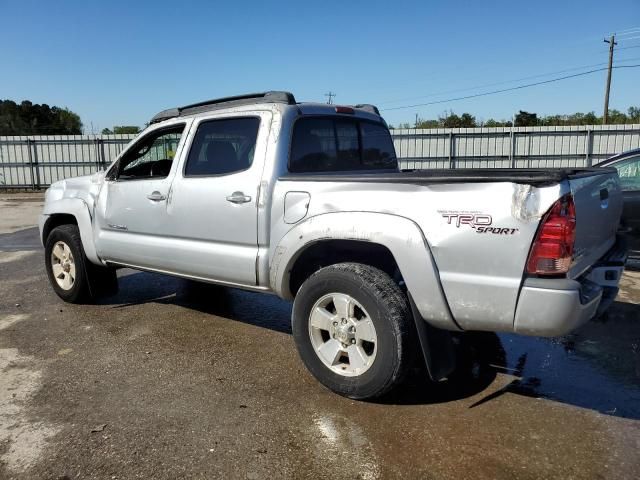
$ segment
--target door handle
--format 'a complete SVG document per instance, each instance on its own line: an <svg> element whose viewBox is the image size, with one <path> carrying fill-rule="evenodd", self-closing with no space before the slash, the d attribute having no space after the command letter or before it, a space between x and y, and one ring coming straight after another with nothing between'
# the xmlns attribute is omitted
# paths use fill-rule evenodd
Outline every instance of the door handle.
<svg viewBox="0 0 640 480"><path fill-rule="evenodd" d="M252 197L244 195L244 193L239 191L235 191L231 195L226 197L226 200L232 203L238 204L250 202Z"/></svg>
<svg viewBox="0 0 640 480"><path fill-rule="evenodd" d="M150 194L146 196L149 200L156 201L161 201L166 200L166 196L162 194L158 191L155 191Z"/></svg>

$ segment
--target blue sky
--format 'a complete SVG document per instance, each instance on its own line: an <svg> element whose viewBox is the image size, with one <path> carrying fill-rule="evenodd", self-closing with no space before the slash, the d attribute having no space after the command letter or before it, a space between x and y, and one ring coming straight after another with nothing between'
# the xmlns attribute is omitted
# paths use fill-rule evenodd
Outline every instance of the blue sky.
<svg viewBox="0 0 640 480"><path fill-rule="evenodd" d="M121 124L143 125L156 111L209 98L263 90L282 89L292 91L299 100L325 101L324 92L337 92L336 103L376 103L383 109L426 102L503 88L583 71L587 68L483 88L479 86L585 66L604 65L608 58L604 35L621 31L616 57L620 64L640 64L640 1L480 1L416 2L367 0L307 2L223 1L123 2L0 0L0 98L64 106L80 114L87 132ZM444 111L469 112L480 118L508 118L519 109L545 114L593 110L601 115L606 72L599 73L542 86L479 98L382 112L389 123L413 122L416 113L423 118L434 118ZM614 70L610 107L625 110L631 105L640 105L640 68Z"/></svg>

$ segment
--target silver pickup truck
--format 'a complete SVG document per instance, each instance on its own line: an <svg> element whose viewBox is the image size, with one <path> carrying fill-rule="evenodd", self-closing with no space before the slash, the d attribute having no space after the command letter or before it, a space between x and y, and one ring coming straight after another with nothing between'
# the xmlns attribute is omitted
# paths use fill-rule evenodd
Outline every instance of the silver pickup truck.
<svg viewBox="0 0 640 480"><path fill-rule="evenodd" d="M55 292L66 302L84 302L117 289L116 268L127 267L272 294L293 301L292 330L300 356L313 375L327 387L343 395L360 399L380 396L399 383L415 359L423 358L432 380L447 378L454 367L454 332L481 330L544 336L564 335L600 313L615 297L627 254L616 236L623 200L616 169L482 170L399 171L393 144L386 124L373 105L340 106L298 102L288 92L268 92L209 101L159 112L104 173L57 182L48 189L40 226L48 276Z"/></svg>

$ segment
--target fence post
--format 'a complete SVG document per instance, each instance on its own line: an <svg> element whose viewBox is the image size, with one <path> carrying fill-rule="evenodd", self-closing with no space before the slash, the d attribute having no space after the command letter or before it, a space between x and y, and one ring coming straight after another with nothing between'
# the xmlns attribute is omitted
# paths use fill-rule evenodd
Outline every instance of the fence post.
<svg viewBox="0 0 640 480"><path fill-rule="evenodd" d="M455 142L454 133L450 131L449 134L449 168L451 169L455 169Z"/></svg>
<svg viewBox="0 0 640 480"><path fill-rule="evenodd" d="M36 145L35 139L27 138L27 146L29 163L31 172L32 186L34 190L39 190L41 185L40 178Z"/></svg>
<svg viewBox="0 0 640 480"><path fill-rule="evenodd" d="M93 146L94 146L95 162L96 171L99 171L102 163L101 158L100 146L99 142L100 143L98 138L94 137L92 140Z"/></svg>
<svg viewBox="0 0 640 480"><path fill-rule="evenodd" d="M106 160L104 148L104 140L101 136L98 140L99 144L100 158L100 163L102 168L105 169L106 167Z"/></svg>
<svg viewBox="0 0 640 480"><path fill-rule="evenodd" d="M515 168L516 166L515 154L516 150L516 138L514 130L514 126L512 124L510 131L510 148L509 157L511 168Z"/></svg>
<svg viewBox="0 0 640 480"><path fill-rule="evenodd" d="M585 163L587 167L591 167L593 162L592 158L593 150L593 130L589 127L586 132L586 154Z"/></svg>

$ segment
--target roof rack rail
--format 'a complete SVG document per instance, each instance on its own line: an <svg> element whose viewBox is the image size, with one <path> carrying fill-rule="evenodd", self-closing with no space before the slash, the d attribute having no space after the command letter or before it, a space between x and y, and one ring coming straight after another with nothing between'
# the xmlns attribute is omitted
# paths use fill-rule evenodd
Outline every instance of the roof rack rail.
<svg viewBox="0 0 640 480"><path fill-rule="evenodd" d="M283 91L270 91L266 92L256 93L220 98L196 103L180 107L173 108L162 111L157 114L151 119L150 124L157 123L168 119L191 114L233 106L257 104L262 103L282 103L290 105L296 105L296 100L292 93Z"/></svg>

